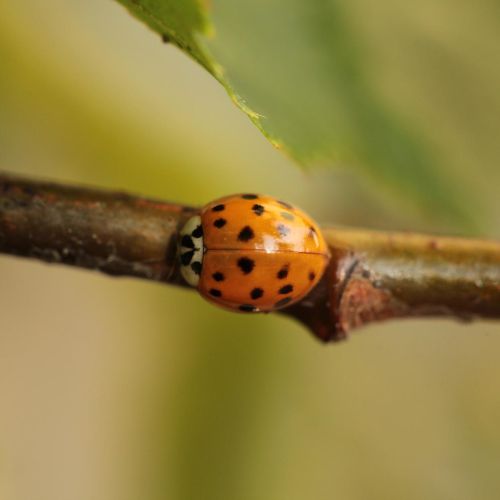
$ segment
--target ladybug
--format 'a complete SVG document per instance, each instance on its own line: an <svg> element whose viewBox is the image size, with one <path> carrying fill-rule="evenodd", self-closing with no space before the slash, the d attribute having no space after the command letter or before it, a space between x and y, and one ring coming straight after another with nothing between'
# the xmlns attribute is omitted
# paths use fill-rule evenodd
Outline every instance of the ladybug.
<svg viewBox="0 0 500 500"><path fill-rule="evenodd" d="M283 308L300 300L318 283L329 261L328 248L319 228L305 213L285 202L266 196L251 194L239 194L218 199L202 208L200 214L190 218L180 232L179 247L180 268L182 276L189 285L196 287L204 298L227 309L245 312L267 312Z"/></svg>

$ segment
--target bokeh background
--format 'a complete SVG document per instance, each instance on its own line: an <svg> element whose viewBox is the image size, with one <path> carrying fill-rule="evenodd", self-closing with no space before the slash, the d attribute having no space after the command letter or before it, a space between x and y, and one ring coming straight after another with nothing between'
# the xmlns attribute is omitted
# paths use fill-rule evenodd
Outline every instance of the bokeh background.
<svg viewBox="0 0 500 500"><path fill-rule="evenodd" d="M301 326L282 316L244 317L215 309L191 291L0 256L0 498L8 500L246 499L499 499L500 492L500 327L494 323L464 325L445 320L405 321L369 326L341 345L320 346ZM460 228L437 226L431 215L389 195L372 182L345 169L318 169L305 173L276 151L227 97L220 84L173 46L165 45L114 2L66 0L0 2L0 170L128 191L196 205L231 192L254 191L273 194L300 205L319 221L408 230L460 232ZM404 102L409 115L416 114L422 126L435 126L436 141L454 151L455 175L471 187L471 196L464 195L463 204L478 203L482 236L500 237L498 183L498 97L499 93L498 40L491 14L495 2L422 2L412 5L385 0L374 6L361 0L345 7L369 42L380 71L373 71L375 88L391 102ZM408 27L418 23L425 27L433 44L410 37ZM449 49L447 59L436 57L436 47Z"/></svg>

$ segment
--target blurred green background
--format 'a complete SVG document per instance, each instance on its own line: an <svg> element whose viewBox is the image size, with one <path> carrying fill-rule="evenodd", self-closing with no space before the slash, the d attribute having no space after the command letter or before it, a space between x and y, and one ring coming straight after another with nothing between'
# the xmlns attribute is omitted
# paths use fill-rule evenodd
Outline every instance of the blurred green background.
<svg viewBox="0 0 500 500"><path fill-rule="evenodd" d="M264 499L497 499L500 495L500 327L493 323L463 325L441 320L395 322L368 327L341 345L321 346L299 325L279 316L244 317L217 310L189 291L1 256L0 267L0 498L5 499ZM63 0L0 2L0 170L124 190L195 205L231 192L250 191L269 193L296 203L320 221L383 228L457 232L460 228L439 226L423 211L407 205L348 170L318 169L305 173L272 147L211 76L174 47L164 44L115 2ZM499 100L498 37L491 14L495 2L420 2L416 5L361 1L346 6L349 17L370 43L373 88L391 102L401 104L421 126L433 127L436 143L455 153L448 174L464 183L464 204L474 203L484 236L500 237L498 108ZM415 39L410 28L415 25L425 36Z"/></svg>

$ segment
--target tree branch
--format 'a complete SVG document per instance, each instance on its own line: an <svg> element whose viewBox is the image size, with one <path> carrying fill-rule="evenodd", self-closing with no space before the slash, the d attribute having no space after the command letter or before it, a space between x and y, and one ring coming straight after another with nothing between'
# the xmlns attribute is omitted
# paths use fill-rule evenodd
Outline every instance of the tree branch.
<svg viewBox="0 0 500 500"><path fill-rule="evenodd" d="M323 230L332 254L330 265L322 280L314 290L299 303L282 311L307 325L320 340L326 341L343 339L348 332L371 322L395 318L422 316L448 316L460 319L500 318L500 243L496 242L331 227ZM183 286L176 260L177 231L198 209L123 194L33 181L0 174L0 252L97 270L116 276L130 276Z"/></svg>
<svg viewBox="0 0 500 500"><path fill-rule="evenodd" d="M0 252L26 257L32 257L51 263L59 263L92 269L116 276L131 276L169 283L182 283L175 266L176 238L178 227L194 213L195 209L120 193L33 181L0 174Z"/></svg>

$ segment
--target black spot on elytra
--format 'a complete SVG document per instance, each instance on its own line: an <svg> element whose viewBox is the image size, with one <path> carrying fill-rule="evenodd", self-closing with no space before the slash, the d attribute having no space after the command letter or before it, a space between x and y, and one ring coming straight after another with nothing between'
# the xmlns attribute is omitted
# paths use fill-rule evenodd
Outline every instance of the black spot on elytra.
<svg viewBox="0 0 500 500"><path fill-rule="evenodd" d="M312 226L310 226L309 229L309 236L312 237L316 237L317 233L316 234L316 229Z"/></svg>
<svg viewBox="0 0 500 500"><path fill-rule="evenodd" d="M278 293L281 294L288 294L292 292L293 290L293 285L289 284L286 285L279 289Z"/></svg>
<svg viewBox="0 0 500 500"><path fill-rule="evenodd" d="M263 296L264 292L265 291L261 288L255 288L251 291L250 295L253 300L255 300Z"/></svg>
<svg viewBox="0 0 500 500"><path fill-rule="evenodd" d="M282 237L286 237L290 232L290 228L286 226L283 224L279 223L276 227L280 236Z"/></svg>
<svg viewBox="0 0 500 500"><path fill-rule="evenodd" d="M250 304L243 304L239 306L239 310L245 312L253 312L257 310L258 309L254 306Z"/></svg>
<svg viewBox="0 0 500 500"><path fill-rule="evenodd" d="M248 200L253 200L258 198L258 196L254 194L244 194L243 193L242 198Z"/></svg>
<svg viewBox="0 0 500 500"><path fill-rule="evenodd" d="M193 249L195 247L194 243L192 239L189 235L183 235L182 239L181 240L181 246L184 247Z"/></svg>
<svg viewBox="0 0 500 500"><path fill-rule="evenodd" d="M291 302L292 298L290 297L285 297L274 304L275 309L276 308L279 308L284 306Z"/></svg>
<svg viewBox="0 0 500 500"><path fill-rule="evenodd" d="M226 219L222 218L218 218L220 219L215 220L213 224L215 227L220 229L221 228L226 225L227 222Z"/></svg>
<svg viewBox="0 0 500 500"><path fill-rule="evenodd" d="M213 288L209 290L209 294L213 296L214 297L220 297L222 296L222 292L218 289L215 289Z"/></svg>
<svg viewBox="0 0 500 500"><path fill-rule="evenodd" d="M161 35L161 36L163 43L167 44L170 43L170 37L166 34L165 33Z"/></svg>
<svg viewBox="0 0 500 500"><path fill-rule="evenodd" d="M213 212L220 212L224 210L225 209L225 205L223 204L219 204L215 206L212 209Z"/></svg>
<svg viewBox="0 0 500 500"><path fill-rule="evenodd" d="M278 271L277 276L278 279L284 279L288 276L289 270L289 266L290 265L286 264Z"/></svg>
<svg viewBox="0 0 500 500"><path fill-rule="evenodd" d="M250 226L245 226L240 232L238 236L238 240L241 241L246 242L255 237L254 232Z"/></svg>
<svg viewBox="0 0 500 500"><path fill-rule="evenodd" d="M201 225L199 225L192 231L191 235L195 238L201 238L203 235L203 230Z"/></svg>
<svg viewBox="0 0 500 500"><path fill-rule="evenodd" d="M191 250L187 252L182 254L181 255L181 261L182 265L186 266L189 265L192 259L194 254L194 250Z"/></svg>
<svg viewBox="0 0 500 500"><path fill-rule="evenodd" d="M212 277L215 281L220 282L220 281L224 281L225 277L223 273L219 272L214 272L216 273L213 273Z"/></svg>
<svg viewBox="0 0 500 500"><path fill-rule="evenodd" d="M308 275L309 280L312 281L314 280L316 276L315 272L311 271L310 271Z"/></svg>
<svg viewBox="0 0 500 500"><path fill-rule="evenodd" d="M288 209L293 209L293 206L286 202L279 200L278 199L278 203L284 207Z"/></svg>
<svg viewBox="0 0 500 500"><path fill-rule="evenodd" d="M244 274L248 274L251 273L254 268L255 264L255 262L251 259L246 257L242 257L238 260L237 264L238 266Z"/></svg>
<svg viewBox="0 0 500 500"><path fill-rule="evenodd" d="M263 214L265 210L263 206L259 204L254 204L252 207L252 211L257 215L259 216Z"/></svg>
<svg viewBox="0 0 500 500"><path fill-rule="evenodd" d="M202 264L198 261L196 261L191 263L191 268L195 274L200 275L201 273L202 268Z"/></svg>

